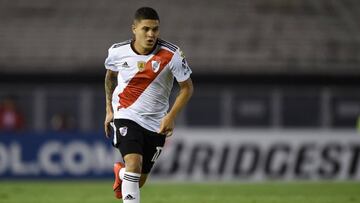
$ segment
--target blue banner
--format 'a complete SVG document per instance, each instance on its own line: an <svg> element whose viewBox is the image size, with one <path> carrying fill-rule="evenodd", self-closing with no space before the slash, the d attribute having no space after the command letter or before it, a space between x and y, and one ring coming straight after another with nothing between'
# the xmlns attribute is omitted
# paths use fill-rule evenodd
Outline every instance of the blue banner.
<svg viewBox="0 0 360 203"><path fill-rule="evenodd" d="M161 154L152 171L151 176L152 180L181 181L270 181L276 180L281 181L305 180L318 181L324 180L341 181L360 181L360 136L354 131L293 131L245 130L183 129L176 131L174 135L168 139ZM11 135L0 134L0 179L24 179L28 178L61 179L65 178L78 179L92 179L113 178L113 163L122 159L119 152L111 144L111 140L107 140L101 132L90 134L73 133L63 134L46 133L42 134L17 134Z"/></svg>
<svg viewBox="0 0 360 203"><path fill-rule="evenodd" d="M49 179L70 178L109 178L113 176L113 163L121 159L120 153L111 145L111 140L107 140L102 133L87 134L79 133L46 133L40 134L24 133L16 134L0 134L0 179L4 179L45 178Z"/></svg>

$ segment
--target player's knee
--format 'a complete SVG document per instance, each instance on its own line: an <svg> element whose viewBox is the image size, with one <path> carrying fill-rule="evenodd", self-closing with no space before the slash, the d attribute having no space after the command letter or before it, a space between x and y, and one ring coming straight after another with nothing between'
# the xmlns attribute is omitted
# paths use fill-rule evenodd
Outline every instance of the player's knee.
<svg viewBox="0 0 360 203"><path fill-rule="evenodd" d="M128 162L130 163L126 163L126 171L128 172L139 173L140 175L141 171L141 162Z"/></svg>
<svg viewBox="0 0 360 203"><path fill-rule="evenodd" d="M129 172L137 173L141 173L142 166L142 162L141 159L135 158L127 158L126 160L125 158L125 163L126 171Z"/></svg>

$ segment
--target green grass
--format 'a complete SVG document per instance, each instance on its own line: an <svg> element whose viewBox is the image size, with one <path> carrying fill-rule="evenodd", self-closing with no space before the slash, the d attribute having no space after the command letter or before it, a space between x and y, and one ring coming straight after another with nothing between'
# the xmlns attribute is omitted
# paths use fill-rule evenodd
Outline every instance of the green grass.
<svg viewBox="0 0 360 203"><path fill-rule="evenodd" d="M145 187L141 189L141 197L142 203L343 203L360 203L360 183L352 182L334 183L329 182L325 183L248 183L244 184L226 183L197 184L175 183L148 183ZM0 181L0 203L103 203L120 202L114 198L111 188L112 181L10 181Z"/></svg>

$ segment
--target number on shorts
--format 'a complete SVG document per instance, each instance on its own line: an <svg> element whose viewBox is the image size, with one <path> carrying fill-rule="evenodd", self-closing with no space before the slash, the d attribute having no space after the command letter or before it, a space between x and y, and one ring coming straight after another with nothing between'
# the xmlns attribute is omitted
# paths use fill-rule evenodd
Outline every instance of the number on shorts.
<svg viewBox="0 0 360 203"><path fill-rule="evenodd" d="M156 147L156 151L157 150L154 155L151 161L154 162L158 159L163 148L164 147Z"/></svg>

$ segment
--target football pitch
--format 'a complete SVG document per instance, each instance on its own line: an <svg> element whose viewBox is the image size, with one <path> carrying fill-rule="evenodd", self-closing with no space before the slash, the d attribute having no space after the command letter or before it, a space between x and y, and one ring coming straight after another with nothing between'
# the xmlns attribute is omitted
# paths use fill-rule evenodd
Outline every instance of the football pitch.
<svg viewBox="0 0 360 203"><path fill-rule="evenodd" d="M360 183L352 182L334 182L316 183L277 183L210 183L206 184L202 183L149 183L141 189L141 202L144 203L355 203L360 202ZM114 198L112 190L112 181L77 181L0 181L0 203L101 203L122 202Z"/></svg>

